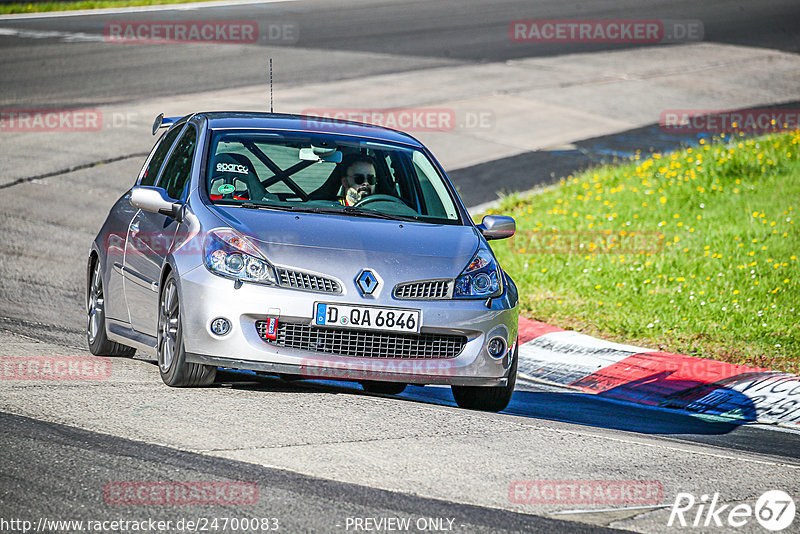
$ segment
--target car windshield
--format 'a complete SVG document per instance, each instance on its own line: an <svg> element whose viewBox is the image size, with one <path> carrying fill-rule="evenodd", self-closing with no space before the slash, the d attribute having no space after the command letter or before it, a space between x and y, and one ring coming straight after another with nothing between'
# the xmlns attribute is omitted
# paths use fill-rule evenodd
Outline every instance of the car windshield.
<svg viewBox="0 0 800 534"><path fill-rule="evenodd" d="M440 173L424 152L410 147L335 135L236 131L219 131L213 133L209 156L206 190L213 204L239 205L243 207L322 212L340 212L348 215L455 224L460 222L456 204Z"/></svg>

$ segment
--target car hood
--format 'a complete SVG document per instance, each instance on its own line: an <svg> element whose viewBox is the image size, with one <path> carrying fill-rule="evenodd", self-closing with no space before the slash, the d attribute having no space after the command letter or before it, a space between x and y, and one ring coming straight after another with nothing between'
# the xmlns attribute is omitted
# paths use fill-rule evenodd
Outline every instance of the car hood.
<svg viewBox="0 0 800 534"><path fill-rule="evenodd" d="M224 223L250 238L269 261L276 265L328 274L344 279L352 279L362 269L372 269L388 283L427 279L456 277L466 266L478 248L480 236L473 226L446 225L377 219L346 215L335 215L248 209L220 206L209 206L210 210Z"/></svg>

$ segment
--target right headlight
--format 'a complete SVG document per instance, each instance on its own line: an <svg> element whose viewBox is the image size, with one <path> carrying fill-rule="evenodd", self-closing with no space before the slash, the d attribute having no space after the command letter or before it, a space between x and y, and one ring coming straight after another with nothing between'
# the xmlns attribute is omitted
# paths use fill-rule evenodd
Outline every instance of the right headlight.
<svg viewBox="0 0 800 534"><path fill-rule="evenodd" d="M223 276L244 281L273 285L278 285L273 267L248 240L231 229L221 228L209 232L205 241L204 261L206 266L211 272Z"/></svg>
<svg viewBox="0 0 800 534"><path fill-rule="evenodd" d="M500 296L503 291L502 274L491 251L482 244L469 264L456 279L453 295L454 298L483 298Z"/></svg>

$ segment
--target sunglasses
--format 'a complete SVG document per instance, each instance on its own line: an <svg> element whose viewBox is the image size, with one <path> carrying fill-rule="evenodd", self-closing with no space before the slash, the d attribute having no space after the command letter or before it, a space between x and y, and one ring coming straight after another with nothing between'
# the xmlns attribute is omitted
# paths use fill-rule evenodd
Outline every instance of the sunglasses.
<svg viewBox="0 0 800 534"><path fill-rule="evenodd" d="M375 185L377 181L375 174L363 174L360 173L356 174L348 175L352 180L353 178L354 183L360 185L364 183L365 181L369 183L369 185Z"/></svg>

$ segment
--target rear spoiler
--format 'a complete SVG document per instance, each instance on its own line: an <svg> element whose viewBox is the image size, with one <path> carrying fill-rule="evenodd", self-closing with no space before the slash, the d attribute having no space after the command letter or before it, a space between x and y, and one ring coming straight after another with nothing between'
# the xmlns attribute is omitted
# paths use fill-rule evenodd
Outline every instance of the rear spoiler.
<svg viewBox="0 0 800 534"><path fill-rule="evenodd" d="M152 134L155 135L160 128L169 127L182 118L183 117L164 117L163 112L156 117L152 129Z"/></svg>

